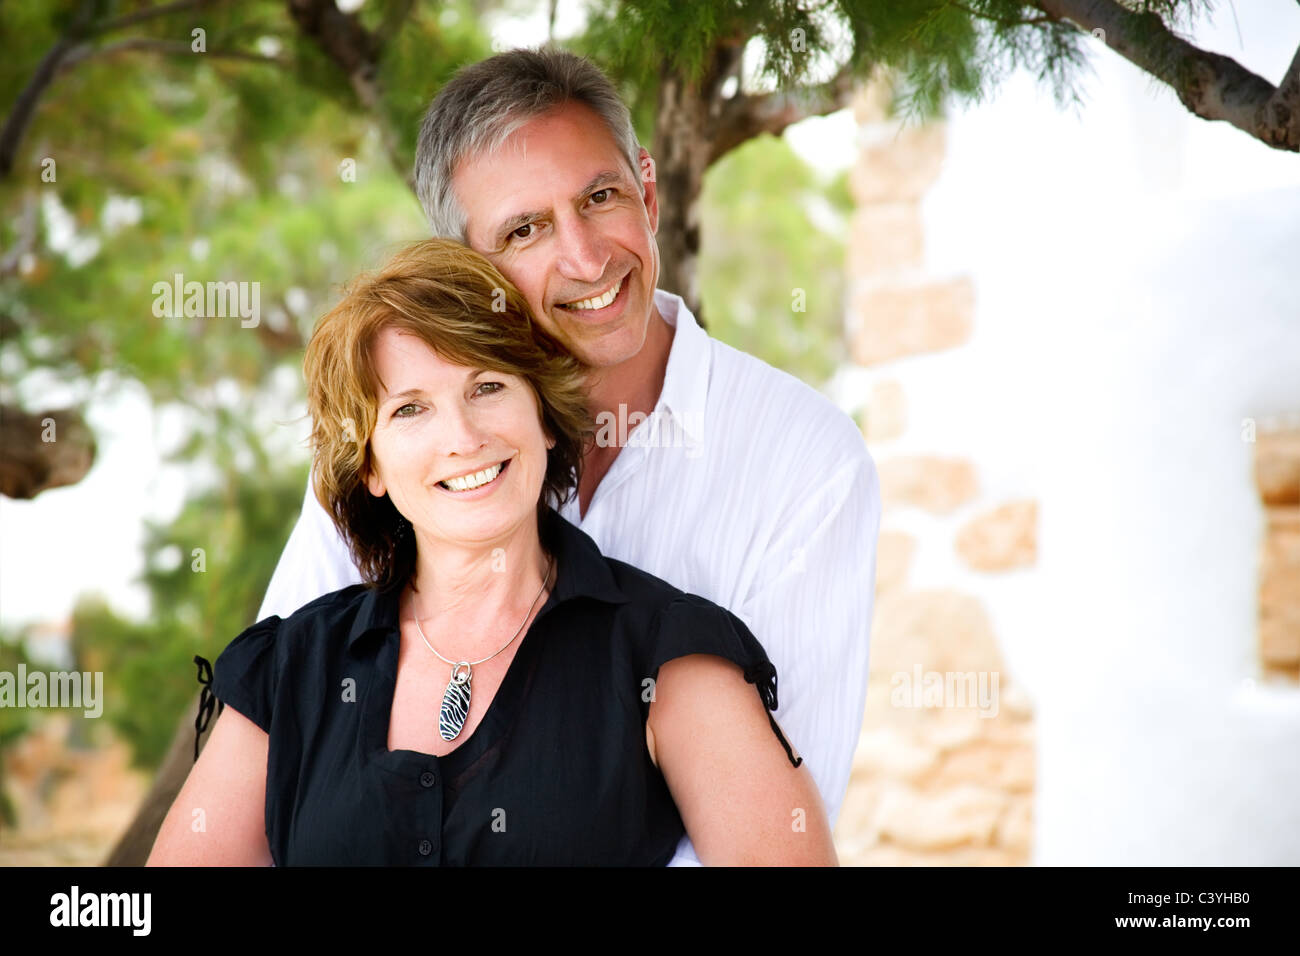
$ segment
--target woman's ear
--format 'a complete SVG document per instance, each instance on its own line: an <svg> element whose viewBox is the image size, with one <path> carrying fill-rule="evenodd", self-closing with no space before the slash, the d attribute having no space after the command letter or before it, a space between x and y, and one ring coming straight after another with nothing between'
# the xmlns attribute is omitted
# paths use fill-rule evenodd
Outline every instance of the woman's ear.
<svg viewBox="0 0 1300 956"><path fill-rule="evenodd" d="M365 484L372 495L377 498L383 497L386 492L386 488L384 483L372 469L367 468L365 472Z"/></svg>

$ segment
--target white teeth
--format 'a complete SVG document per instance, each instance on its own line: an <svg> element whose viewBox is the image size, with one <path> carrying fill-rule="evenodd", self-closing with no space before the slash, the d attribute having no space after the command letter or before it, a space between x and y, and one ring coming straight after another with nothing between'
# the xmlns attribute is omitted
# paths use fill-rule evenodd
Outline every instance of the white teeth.
<svg viewBox="0 0 1300 956"><path fill-rule="evenodd" d="M617 296L621 284L621 280L603 295L598 297L585 299L578 302L566 304L568 308L578 310L587 310L604 308L611 304Z"/></svg>
<svg viewBox="0 0 1300 956"><path fill-rule="evenodd" d="M485 484L496 478L503 466L503 462L471 475L448 479L439 483L443 486L455 491L469 490Z"/></svg>

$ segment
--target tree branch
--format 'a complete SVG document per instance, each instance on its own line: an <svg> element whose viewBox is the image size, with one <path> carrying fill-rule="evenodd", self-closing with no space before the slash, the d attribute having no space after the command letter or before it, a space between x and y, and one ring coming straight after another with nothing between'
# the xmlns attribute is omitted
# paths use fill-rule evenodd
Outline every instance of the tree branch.
<svg viewBox="0 0 1300 956"><path fill-rule="evenodd" d="M98 55L130 49L149 49L167 52L191 52L187 44L142 37L131 38L97 48L88 41L92 38L141 22L210 5L214 0L176 0L172 3L142 9L102 23L94 23L97 5L95 0L85 0L72 23L41 60L29 81L19 94L0 131L0 178L7 178L11 174L18 149L34 116L39 101L55 78L80 62ZM236 51L211 51L206 55L259 62L278 61L272 58Z"/></svg>
<svg viewBox="0 0 1300 956"><path fill-rule="evenodd" d="M206 50L201 53L194 53L189 42L157 39L148 37L132 37L97 47L84 44L64 58L59 68L60 72L69 70L88 59L122 52L139 50L162 53L230 59L286 67L290 64L281 56L269 56L248 51L232 50Z"/></svg>
<svg viewBox="0 0 1300 956"><path fill-rule="evenodd" d="M413 171L398 147L398 138L383 109L381 88L378 79L378 63L384 41L367 31L354 14L341 12L333 0L287 0L291 17L305 36L314 42L331 61L343 71L359 102L377 124L385 150L394 169L414 192Z"/></svg>
<svg viewBox="0 0 1300 956"><path fill-rule="evenodd" d="M756 135L766 132L779 136L789 125L812 116L825 115L846 107L850 101L855 79L848 67L842 69L828 83L791 92L777 92L754 95L738 94L723 105L709 159L710 165L731 150Z"/></svg>
<svg viewBox="0 0 1300 956"><path fill-rule="evenodd" d="M1027 18L1008 18L998 17L970 7L955 0L948 0L947 5L962 11L975 18L986 20L1003 25L1033 25L1053 22L1052 18L1046 15Z"/></svg>
<svg viewBox="0 0 1300 956"><path fill-rule="evenodd" d="M1054 20L1069 21L1087 32L1101 31L1099 38L1123 57L1169 86L1188 110L1203 119L1225 121L1274 148L1296 152L1300 150L1300 49L1278 88L1226 56L1199 49L1173 33L1156 12L1136 13L1111 0L1031 0L1032 4Z"/></svg>
<svg viewBox="0 0 1300 956"><path fill-rule="evenodd" d="M176 0L176 2L142 9L123 16L95 27L94 33L101 34L118 30L137 23L183 11L209 5L213 0Z"/></svg>
<svg viewBox="0 0 1300 956"><path fill-rule="evenodd" d="M6 178L10 175L18 148L34 115L37 103L59 71L60 62L83 40L93 16L95 7L94 0L86 0L66 33L58 39L41 60L29 81L20 92L0 131L0 178Z"/></svg>

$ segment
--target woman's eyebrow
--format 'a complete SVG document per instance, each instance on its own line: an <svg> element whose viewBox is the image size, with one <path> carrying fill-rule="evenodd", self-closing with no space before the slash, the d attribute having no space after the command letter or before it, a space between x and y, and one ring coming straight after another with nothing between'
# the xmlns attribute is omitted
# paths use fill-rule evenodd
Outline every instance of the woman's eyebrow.
<svg viewBox="0 0 1300 956"><path fill-rule="evenodd" d="M396 400L425 395L425 391L419 387L410 387L399 392L386 396L383 400L381 404L386 405ZM485 372L489 371L489 369L477 367L469 370L466 376L466 382Z"/></svg>

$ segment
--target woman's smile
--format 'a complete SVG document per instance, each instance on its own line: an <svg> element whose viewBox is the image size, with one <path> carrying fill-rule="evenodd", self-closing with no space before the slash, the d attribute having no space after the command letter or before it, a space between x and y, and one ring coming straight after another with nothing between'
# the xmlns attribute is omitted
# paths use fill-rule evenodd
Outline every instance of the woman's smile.
<svg viewBox="0 0 1300 956"><path fill-rule="evenodd" d="M460 499L473 500L488 495L501 484L513 458L511 458L485 469L462 476L437 482L437 487L445 493Z"/></svg>

